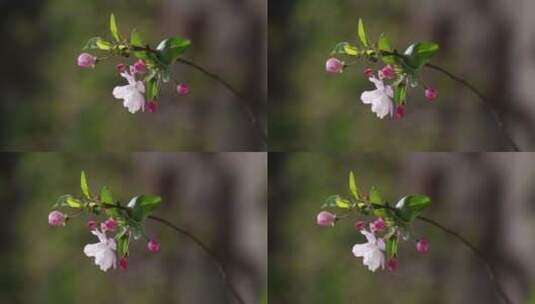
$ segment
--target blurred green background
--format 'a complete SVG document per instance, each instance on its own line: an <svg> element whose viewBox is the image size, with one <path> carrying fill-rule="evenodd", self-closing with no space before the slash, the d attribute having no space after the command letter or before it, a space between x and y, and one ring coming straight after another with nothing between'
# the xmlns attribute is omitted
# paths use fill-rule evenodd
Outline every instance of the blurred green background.
<svg viewBox="0 0 535 304"><path fill-rule="evenodd" d="M535 71L533 47L535 40L535 22L530 14L523 12L535 10L535 1L516 1L513 9L510 1L492 0L451 1L447 0L387 0L369 1L347 0L288 0L269 2L269 123L271 151L383 151L391 149L406 151L506 151L510 149L492 118L472 93L446 77L431 70L424 70L422 75L425 81L439 89L439 99L433 103L427 103L421 87L409 91L406 115L403 120L378 119L360 99L361 92L375 88L361 73L367 65L363 61L339 76L325 73L325 62L336 43L346 41L357 43L357 21L360 16L365 21L369 37L376 41L381 32L386 32L395 47L402 51L412 42L432 40L440 44L441 50L432 61L469 80L489 97L489 103L493 104L504 117L506 125L523 150L534 148L535 138L533 133L535 113L533 86Z"/></svg>
<svg viewBox="0 0 535 304"><path fill-rule="evenodd" d="M484 267L472 253L457 240L427 224L418 222L413 225L412 241L400 243L398 271L394 273L382 272L371 273L362 264L362 259L353 256L351 250L354 244L364 242L363 236L353 228L353 220L340 221L332 229L316 225L316 216L327 197L334 194L349 196L347 177L350 170L355 170L361 190L368 191L371 186L379 187L387 201L394 202L406 195L422 193L431 197L433 203L423 214L460 233L475 244L497 270L498 277L515 304L535 304L535 261L532 256L535 249L535 208L534 199L535 155L521 153L453 154L431 153L393 154L381 153L367 154L269 153L269 217L268 221L269 289L269 303L409 303L413 304L424 303L450 304L457 303L502 303L494 292ZM414 239L425 237L430 241L430 251L425 255L417 254L414 245Z"/></svg>
<svg viewBox="0 0 535 304"><path fill-rule="evenodd" d="M4 40L0 53L3 60L3 71L0 77L0 149L11 151L177 151L250 151L263 150L264 146L257 136L234 96L223 87L196 70L182 65L175 65L174 74L176 80L190 83L192 95L188 97L179 97L171 83L164 89L159 111L155 113L139 113L132 115L122 106L122 102L113 98L112 91L115 86L124 84L124 79L117 74L115 67L119 60L108 61L93 70L84 70L76 67L76 58L89 38L96 36L109 37L109 14L115 13L122 33L128 33L135 27L152 46L165 38L177 35L191 39L193 45L184 56L222 77L242 91L261 124L265 123L266 65L266 28L267 10L265 0L234 1L230 0L162 0L116 1L94 0L75 1L67 0L0 1L0 33Z"/></svg>
<svg viewBox="0 0 535 304"><path fill-rule="evenodd" d="M233 303L215 266L207 256L188 239L155 222L147 221L145 227L147 234L160 240L161 251L155 255L148 251L144 240L135 241L130 249L129 267L126 272L113 271L101 272L82 251L86 243L96 243L96 238L88 232L84 218L71 219L65 227L49 227L47 217L53 204L60 195L70 193L79 195L79 171L85 168L92 190L108 185L116 198L125 201L138 194L159 194L165 203L154 213L195 234L214 250L221 259L238 290L247 303L267 303L267 212L266 201L267 155L258 153L192 154L132 153L96 154L34 153L22 154L0 153L0 243L0 303Z"/></svg>

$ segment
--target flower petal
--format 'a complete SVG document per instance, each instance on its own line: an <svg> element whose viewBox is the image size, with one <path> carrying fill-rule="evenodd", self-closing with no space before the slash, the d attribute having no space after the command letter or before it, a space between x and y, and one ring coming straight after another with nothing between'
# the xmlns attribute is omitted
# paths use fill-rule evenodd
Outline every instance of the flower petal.
<svg viewBox="0 0 535 304"><path fill-rule="evenodd" d="M361 99L364 104L371 104L376 103L378 99L380 99L383 94L382 93L380 90L375 90L371 91L364 91L361 95Z"/></svg>

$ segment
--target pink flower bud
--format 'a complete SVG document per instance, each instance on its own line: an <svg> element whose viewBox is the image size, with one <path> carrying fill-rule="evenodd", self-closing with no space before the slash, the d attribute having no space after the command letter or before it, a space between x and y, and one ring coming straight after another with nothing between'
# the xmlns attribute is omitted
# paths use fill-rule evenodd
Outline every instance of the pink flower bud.
<svg viewBox="0 0 535 304"><path fill-rule="evenodd" d="M386 225L386 224L383 218L380 217L378 218L370 224L370 229L373 231L381 231L385 229Z"/></svg>
<svg viewBox="0 0 535 304"><path fill-rule="evenodd" d="M120 63L116 65L116 70L120 73L122 73L126 71L127 67L128 66L122 63Z"/></svg>
<svg viewBox="0 0 535 304"><path fill-rule="evenodd" d="M382 68L380 72L380 77L382 78L391 79L395 78L395 74L396 74L394 67L391 65L389 64Z"/></svg>
<svg viewBox="0 0 535 304"><path fill-rule="evenodd" d="M362 221L358 221L356 222L355 222L354 226L356 230L361 231L365 229L366 227L366 222Z"/></svg>
<svg viewBox="0 0 535 304"><path fill-rule="evenodd" d="M148 250L155 253L159 251L160 249L160 244L155 240L150 240L147 244Z"/></svg>
<svg viewBox="0 0 535 304"><path fill-rule="evenodd" d="M326 68L327 73L342 73L343 71L344 65L345 64L336 58L332 57L326 61L325 69Z"/></svg>
<svg viewBox="0 0 535 304"><path fill-rule="evenodd" d="M81 54L80 54L77 60L78 66L82 68L94 68L96 63L96 57L88 53L83 53Z"/></svg>
<svg viewBox="0 0 535 304"><path fill-rule="evenodd" d="M146 72L146 65L144 61L140 59L138 61L133 64L134 70L137 74L138 73L142 74Z"/></svg>
<svg viewBox="0 0 535 304"><path fill-rule="evenodd" d="M50 225L55 226L65 226L65 222L68 216L56 210L55 210L51 212L50 212L48 217L48 221Z"/></svg>
<svg viewBox="0 0 535 304"><path fill-rule="evenodd" d="M334 226L334 223L336 219L336 215L333 214L327 211L321 211L317 216L317 223L318 225L327 227L328 226Z"/></svg>
<svg viewBox="0 0 535 304"><path fill-rule="evenodd" d="M394 115L394 119L398 120L402 119L405 115L405 107L402 105L397 105L395 109Z"/></svg>
<svg viewBox="0 0 535 304"><path fill-rule="evenodd" d="M87 227L91 230L95 230L97 227L97 222L94 220L89 220L87 223Z"/></svg>
<svg viewBox="0 0 535 304"><path fill-rule="evenodd" d="M105 230L108 231L115 231L118 225L117 221L111 217L107 219L103 224L105 226Z"/></svg>
<svg viewBox="0 0 535 304"><path fill-rule="evenodd" d="M367 78L371 78L374 74L374 70L368 67L363 70L363 75Z"/></svg>
<svg viewBox="0 0 535 304"><path fill-rule="evenodd" d="M179 83L176 88L177 92L180 96L188 96L190 93L190 89L188 85L189 84L183 83Z"/></svg>
<svg viewBox="0 0 535 304"><path fill-rule="evenodd" d="M388 259L387 264L386 262L387 271L391 272L395 272L397 270L398 266L398 262L396 258L394 257L390 257L392 258Z"/></svg>
<svg viewBox="0 0 535 304"><path fill-rule="evenodd" d="M158 107L158 102L155 100L151 100L147 102L147 107L149 112L153 113L157 111Z"/></svg>
<svg viewBox="0 0 535 304"><path fill-rule="evenodd" d="M425 239L419 239L416 244L416 248L417 252L424 254L428 252L429 248L429 242Z"/></svg>
<svg viewBox="0 0 535 304"><path fill-rule="evenodd" d="M438 98L438 94L437 90L432 87L426 87L425 92L425 97L431 102L437 99Z"/></svg>
<svg viewBox="0 0 535 304"><path fill-rule="evenodd" d="M126 257L120 257L119 262L119 268L121 271L125 271L128 267L128 261Z"/></svg>

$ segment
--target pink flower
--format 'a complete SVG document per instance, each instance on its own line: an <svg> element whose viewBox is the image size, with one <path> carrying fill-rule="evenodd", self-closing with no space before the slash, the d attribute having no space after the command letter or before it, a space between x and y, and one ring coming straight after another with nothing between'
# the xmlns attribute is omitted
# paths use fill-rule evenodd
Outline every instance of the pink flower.
<svg viewBox="0 0 535 304"><path fill-rule="evenodd" d="M188 84L184 83L179 83L176 88L177 92L180 96L188 96L190 93L190 89Z"/></svg>
<svg viewBox="0 0 535 304"><path fill-rule="evenodd" d="M402 105L398 105L395 107L394 114L394 119L398 120L402 119L405 115L405 107Z"/></svg>
<svg viewBox="0 0 535 304"><path fill-rule="evenodd" d="M358 221L356 222L355 222L354 226L356 230L361 231L365 229L366 229L366 222L362 221Z"/></svg>
<svg viewBox="0 0 535 304"><path fill-rule="evenodd" d="M128 265L128 261L126 257L121 257L119 260L119 268L121 271L125 271L127 269Z"/></svg>
<svg viewBox="0 0 535 304"><path fill-rule="evenodd" d="M116 70L120 73L122 73L126 71L127 67L124 63L120 63L116 65Z"/></svg>
<svg viewBox="0 0 535 304"><path fill-rule="evenodd" d="M326 61L325 69L326 68L327 73L343 73L344 63L336 58L332 57Z"/></svg>
<svg viewBox="0 0 535 304"><path fill-rule="evenodd" d="M376 220L371 223L370 224L370 229L373 231L380 231L384 230L386 226L385 222L383 218L380 217L376 219Z"/></svg>
<svg viewBox="0 0 535 304"><path fill-rule="evenodd" d="M392 79L395 78L395 70L393 66L389 64L384 67L383 68L379 73L380 78Z"/></svg>
<svg viewBox="0 0 535 304"><path fill-rule="evenodd" d="M144 61L140 59L138 61L133 64L134 70L137 74L138 73L142 74L146 72L146 65Z"/></svg>
<svg viewBox="0 0 535 304"><path fill-rule="evenodd" d="M51 212L50 211L48 218L48 223L53 226L65 226L65 222L68 216L56 210L55 210Z"/></svg>
<svg viewBox="0 0 535 304"><path fill-rule="evenodd" d="M103 226L103 230L108 231L115 231L118 225L117 221L114 219L110 217L102 224Z"/></svg>
<svg viewBox="0 0 535 304"><path fill-rule="evenodd" d="M317 216L317 223L318 225L327 227L328 226L334 226L334 223L336 219L336 215L333 214L327 211L321 211Z"/></svg>
<svg viewBox="0 0 535 304"><path fill-rule="evenodd" d="M159 251L160 249L160 244L155 240L150 240L147 244L148 250L155 253Z"/></svg>
<svg viewBox="0 0 535 304"><path fill-rule="evenodd" d="M89 220L87 223L87 227L91 230L95 230L97 227L97 222L94 220Z"/></svg>
<svg viewBox="0 0 535 304"><path fill-rule="evenodd" d="M387 271L391 272L395 272L397 270L398 266L398 262L396 258L395 257L391 257L387 262L386 265Z"/></svg>
<svg viewBox="0 0 535 304"><path fill-rule="evenodd" d="M429 248L429 242L425 239L419 239L416 244L416 248L417 252L421 253L423 254L428 252Z"/></svg>
<svg viewBox="0 0 535 304"><path fill-rule="evenodd" d="M77 60L78 66L82 68L94 68L96 63L96 57L88 53L83 53L81 54L80 54Z"/></svg>
<svg viewBox="0 0 535 304"><path fill-rule="evenodd" d="M436 89L432 87L429 86L425 88L425 97L431 102L437 99L438 97L438 93Z"/></svg>
<svg viewBox="0 0 535 304"><path fill-rule="evenodd" d="M367 78L371 78L374 74L374 70L368 67L363 70L363 75Z"/></svg>
<svg viewBox="0 0 535 304"><path fill-rule="evenodd" d="M147 107L148 111L152 113L156 112L158 108L158 104L156 100L150 100L149 102L148 100Z"/></svg>

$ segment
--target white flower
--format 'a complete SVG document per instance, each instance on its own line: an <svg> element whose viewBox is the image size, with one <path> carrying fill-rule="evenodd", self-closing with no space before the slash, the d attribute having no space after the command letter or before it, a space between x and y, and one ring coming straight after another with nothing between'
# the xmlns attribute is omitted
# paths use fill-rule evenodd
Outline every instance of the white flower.
<svg viewBox="0 0 535 304"><path fill-rule="evenodd" d="M106 234L95 229L91 232L99 238L99 243L89 244L84 247L84 253L89 257L95 257L95 264L99 266L102 271L106 271L113 266L113 268L116 268L116 241L112 238L107 238Z"/></svg>
<svg viewBox="0 0 535 304"><path fill-rule="evenodd" d="M384 270L385 258L383 252L385 249L385 245L383 239L377 239L374 234L365 230L362 230L361 233L367 237L367 243L354 245L352 250L353 254L357 257L363 257L363 264L367 266L370 271L375 272L381 266Z"/></svg>
<svg viewBox="0 0 535 304"><path fill-rule="evenodd" d="M128 109L130 113L135 113L140 110L140 109L144 111L145 103L144 92L145 94L145 87L142 81L136 81L134 74L128 71L125 71L119 75L123 77L128 81L128 85L122 86L118 86L114 88L113 93L114 97L118 99L124 99L123 105Z"/></svg>
<svg viewBox="0 0 535 304"><path fill-rule="evenodd" d="M384 85L383 81L374 77L370 77L369 80L375 84L377 90L366 91L361 94L361 99L364 104L371 104L371 108L372 112L376 113L378 117L382 119L388 114L392 116L394 108L393 101L392 103L393 91L390 85Z"/></svg>

